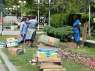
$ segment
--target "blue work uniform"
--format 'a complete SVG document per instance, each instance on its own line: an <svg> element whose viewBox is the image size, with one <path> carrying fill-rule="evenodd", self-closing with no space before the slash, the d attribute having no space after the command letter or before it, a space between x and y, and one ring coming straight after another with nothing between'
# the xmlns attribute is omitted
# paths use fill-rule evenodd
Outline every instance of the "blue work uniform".
<svg viewBox="0 0 95 71"><path fill-rule="evenodd" d="M75 42L78 42L76 43L80 42L80 27L81 23L79 19L77 19L73 24L73 31L74 35L73 35Z"/></svg>
<svg viewBox="0 0 95 71"><path fill-rule="evenodd" d="M20 34L22 38L21 37L21 41L24 41L25 39L28 27L28 25L24 20L22 23L21 21L20 28Z"/></svg>
<svg viewBox="0 0 95 71"><path fill-rule="evenodd" d="M30 22L29 27L30 29L34 29L32 28L36 29L38 24L36 19L31 19L30 21L29 19L29 24Z"/></svg>
<svg viewBox="0 0 95 71"><path fill-rule="evenodd" d="M32 40L33 42L34 37L35 39L37 25L37 20L33 19L31 20L29 20L29 25L28 30L26 36L26 40Z"/></svg>

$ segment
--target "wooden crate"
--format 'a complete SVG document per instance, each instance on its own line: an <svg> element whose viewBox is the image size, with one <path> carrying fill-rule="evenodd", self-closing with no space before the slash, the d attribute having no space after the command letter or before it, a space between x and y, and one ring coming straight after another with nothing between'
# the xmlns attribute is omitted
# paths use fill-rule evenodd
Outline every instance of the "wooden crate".
<svg viewBox="0 0 95 71"><path fill-rule="evenodd" d="M40 64L39 68L41 69L39 70L46 71L65 71L65 69L61 66L63 65L59 65L51 63L44 63Z"/></svg>
<svg viewBox="0 0 95 71"><path fill-rule="evenodd" d="M56 60L52 60L48 58L46 59L38 59L38 62L52 62L50 63L56 62L60 62L61 64L61 58L59 58Z"/></svg>

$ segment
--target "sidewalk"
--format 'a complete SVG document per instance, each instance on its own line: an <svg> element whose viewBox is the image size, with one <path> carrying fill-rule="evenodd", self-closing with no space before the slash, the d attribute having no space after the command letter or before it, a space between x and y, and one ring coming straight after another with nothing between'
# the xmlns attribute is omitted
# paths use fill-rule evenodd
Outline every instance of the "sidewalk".
<svg viewBox="0 0 95 71"><path fill-rule="evenodd" d="M19 31L15 31L7 30L1 31L0 29L0 34L5 35L19 35L21 33Z"/></svg>
<svg viewBox="0 0 95 71"><path fill-rule="evenodd" d="M5 64L9 71L17 71L16 67L10 62L7 56L2 50L1 48L0 51L0 55L2 58ZM2 71L4 70L2 70L0 69ZM1 65L1 67L2 67L2 66Z"/></svg>
<svg viewBox="0 0 95 71"><path fill-rule="evenodd" d="M1 31L0 29L0 34L5 35L19 35L21 33L19 31L15 31L7 30ZM43 31L37 31L37 34L45 33Z"/></svg>
<svg viewBox="0 0 95 71"><path fill-rule="evenodd" d="M2 64L0 64L0 71L6 71L5 66Z"/></svg>

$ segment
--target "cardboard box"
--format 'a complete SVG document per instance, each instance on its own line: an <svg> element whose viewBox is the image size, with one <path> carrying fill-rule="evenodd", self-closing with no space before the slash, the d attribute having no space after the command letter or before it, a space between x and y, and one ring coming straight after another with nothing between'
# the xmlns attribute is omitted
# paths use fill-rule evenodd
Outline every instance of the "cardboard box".
<svg viewBox="0 0 95 71"><path fill-rule="evenodd" d="M18 46L18 40L14 38L7 38L7 42L6 43L7 47L11 47Z"/></svg>

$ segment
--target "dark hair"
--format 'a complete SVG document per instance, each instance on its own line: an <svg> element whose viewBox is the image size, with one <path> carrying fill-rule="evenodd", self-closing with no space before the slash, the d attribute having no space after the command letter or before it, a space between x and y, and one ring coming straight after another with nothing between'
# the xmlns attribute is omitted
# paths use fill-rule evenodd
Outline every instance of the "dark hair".
<svg viewBox="0 0 95 71"><path fill-rule="evenodd" d="M23 17L21 21L22 23L22 21L26 21L28 19L25 17Z"/></svg>
<svg viewBox="0 0 95 71"><path fill-rule="evenodd" d="M29 21L31 18L31 16L28 16Z"/></svg>
<svg viewBox="0 0 95 71"><path fill-rule="evenodd" d="M31 16L30 19L35 19L37 17L35 16Z"/></svg>

